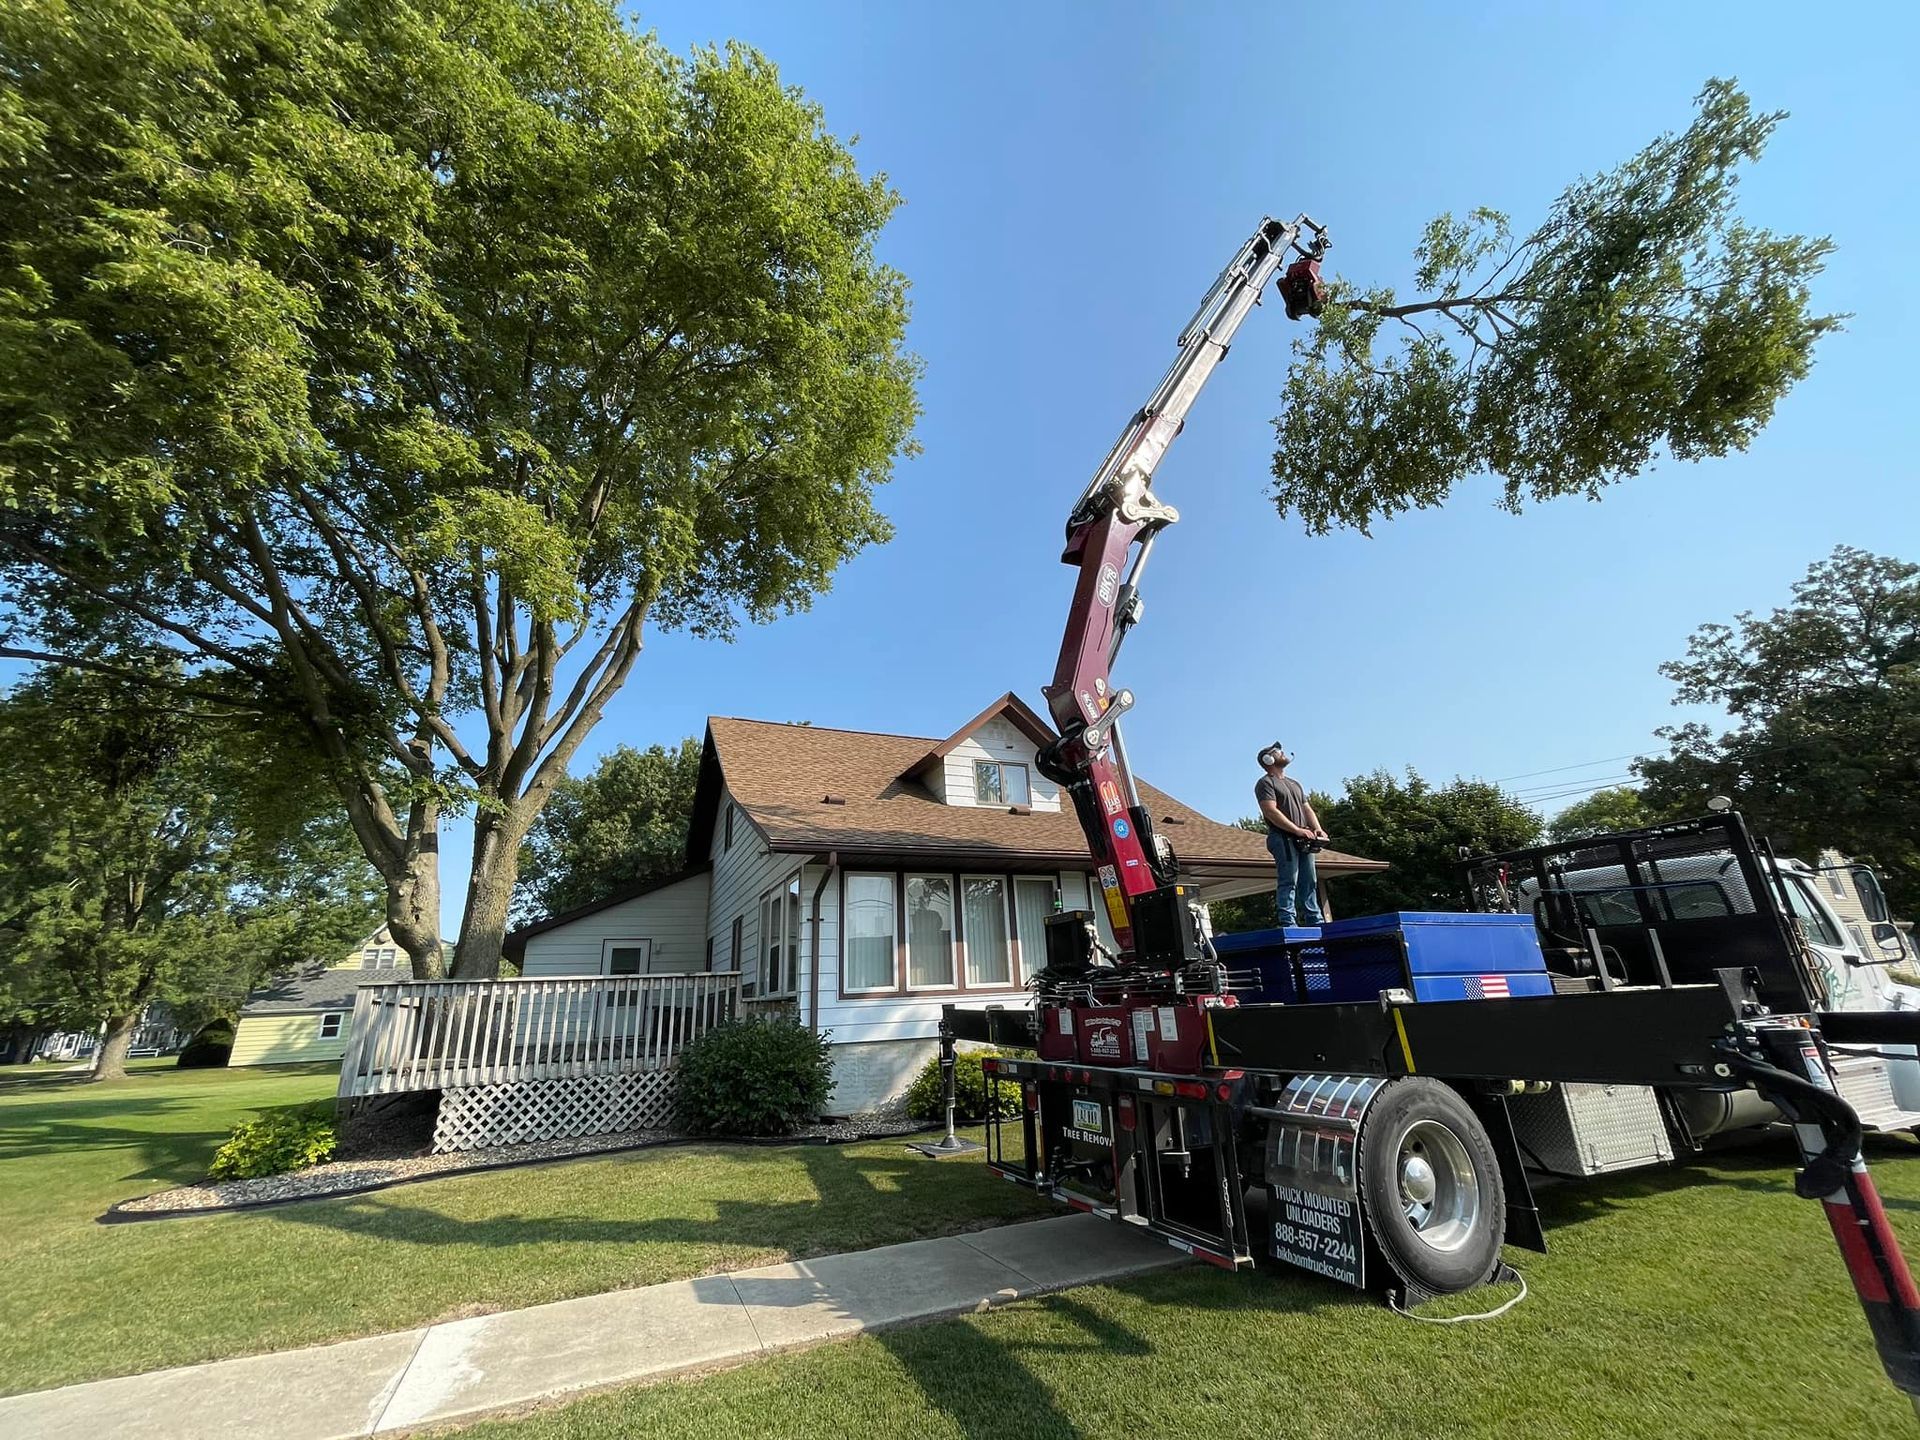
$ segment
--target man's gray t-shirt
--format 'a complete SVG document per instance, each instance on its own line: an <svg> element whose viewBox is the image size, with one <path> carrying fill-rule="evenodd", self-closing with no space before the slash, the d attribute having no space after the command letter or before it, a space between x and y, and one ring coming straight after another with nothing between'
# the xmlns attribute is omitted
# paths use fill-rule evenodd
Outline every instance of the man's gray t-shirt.
<svg viewBox="0 0 1920 1440"><path fill-rule="evenodd" d="M1264 802L1271 799L1284 817L1302 829L1310 828L1307 816L1305 792L1298 781L1284 775L1277 778L1264 774L1255 786L1256 801L1262 802L1261 812L1264 816ZM1277 828L1269 823L1269 830Z"/></svg>

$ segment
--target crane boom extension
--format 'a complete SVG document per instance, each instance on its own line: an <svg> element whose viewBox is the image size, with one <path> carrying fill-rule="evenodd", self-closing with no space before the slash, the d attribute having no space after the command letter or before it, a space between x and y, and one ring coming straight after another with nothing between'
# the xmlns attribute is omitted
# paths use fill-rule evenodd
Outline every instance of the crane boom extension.
<svg viewBox="0 0 1920 1440"><path fill-rule="evenodd" d="M1111 670L1125 637L1142 613L1139 585L1157 534L1179 518L1150 488L1155 470L1238 329L1270 281L1287 265L1280 287L1289 318L1318 314L1324 295L1317 267L1329 243L1325 229L1304 214L1287 223L1266 218L1217 278L1178 340L1179 353L1145 405L1130 420L1069 515L1063 562L1080 570L1053 682L1043 692L1061 739L1038 758L1042 772L1067 789L1089 843L1117 943L1123 952L1136 952L1135 911L1142 898L1174 886L1177 864L1137 793L1121 736L1119 718L1134 702L1130 691L1113 689Z"/></svg>

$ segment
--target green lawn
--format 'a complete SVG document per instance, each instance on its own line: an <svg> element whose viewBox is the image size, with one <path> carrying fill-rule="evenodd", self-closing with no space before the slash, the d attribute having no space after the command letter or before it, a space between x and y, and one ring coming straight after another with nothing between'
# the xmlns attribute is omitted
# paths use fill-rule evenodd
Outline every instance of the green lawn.
<svg viewBox="0 0 1920 1440"><path fill-rule="evenodd" d="M835 1147L672 1149L433 1181L362 1196L245 1214L99 1227L93 1218L115 1201L199 1178L228 1128L253 1110L332 1094L334 1075L312 1070L159 1070L96 1086L38 1081L0 1086L0 1394L227 1356L296 1346L794 1257L879 1245L1045 1213L1048 1207L968 1161L931 1162L905 1153L899 1140Z"/></svg>
<svg viewBox="0 0 1920 1440"><path fill-rule="evenodd" d="M1533 1289L1518 1309L1489 1324L1421 1325L1325 1283L1264 1270L1232 1277L1204 1267L1064 1293L995 1312L841 1343L696 1380L618 1391L532 1416L461 1430L461 1440L585 1440L910 1434L919 1440L1193 1436L1378 1437L1644 1437L1679 1440L1798 1435L1912 1437L1914 1413L1883 1377L1820 1210L1790 1194L1791 1152L1778 1146L1676 1170L1545 1194L1552 1255L1511 1252ZM1911 1253L1920 1230L1920 1150L1905 1137L1872 1142L1878 1178Z"/></svg>

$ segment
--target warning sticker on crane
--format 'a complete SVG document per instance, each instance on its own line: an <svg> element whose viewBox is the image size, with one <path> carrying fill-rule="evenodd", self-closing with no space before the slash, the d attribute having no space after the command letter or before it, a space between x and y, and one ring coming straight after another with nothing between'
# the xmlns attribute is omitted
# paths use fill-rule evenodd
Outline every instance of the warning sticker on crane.
<svg viewBox="0 0 1920 1440"><path fill-rule="evenodd" d="M1117 935L1118 931L1128 928L1130 924L1124 902L1124 897L1116 882L1104 887L1104 893L1110 921Z"/></svg>

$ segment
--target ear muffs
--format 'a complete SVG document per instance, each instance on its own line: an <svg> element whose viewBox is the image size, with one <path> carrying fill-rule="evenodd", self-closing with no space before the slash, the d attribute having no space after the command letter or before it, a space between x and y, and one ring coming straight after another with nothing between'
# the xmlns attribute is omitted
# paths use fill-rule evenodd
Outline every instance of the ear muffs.
<svg viewBox="0 0 1920 1440"><path fill-rule="evenodd" d="M1277 748L1271 747L1260 752L1257 757L1257 763L1264 769L1269 767L1276 762L1278 754Z"/></svg>

